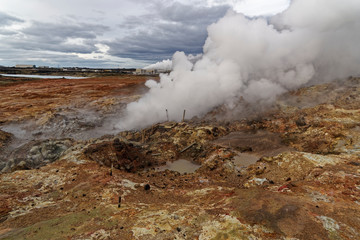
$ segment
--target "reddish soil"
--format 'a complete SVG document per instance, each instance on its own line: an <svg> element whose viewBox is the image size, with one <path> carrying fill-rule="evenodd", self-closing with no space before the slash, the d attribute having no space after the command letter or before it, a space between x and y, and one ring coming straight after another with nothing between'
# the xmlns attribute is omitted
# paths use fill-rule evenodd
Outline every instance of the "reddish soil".
<svg viewBox="0 0 360 240"><path fill-rule="evenodd" d="M209 121L164 122L136 131L112 132L108 135L82 140L49 138L29 142L17 148L4 158L3 169L0 175L0 239L117 239L128 240L197 239L360 239L360 78L346 80L341 84L327 84L305 88L288 94L278 101L277 109L256 120L233 121L228 123ZM68 131L85 131L76 122L81 116L75 115L76 119L66 116L64 105L82 110L84 106L99 109L96 116L137 98L147 77L129 76L96 79L72 80L38 80L0 87L2 92L0 105L2 122L41 118L38 124L49 126L54 131L64 126L63 122L73 126ZM194 173L184 173L168 170L158 172L155 167L178 159L189 159L201 165ZM259 160L249 165L241 162L243 154L259 156ZM5 130L0 132L0 142L5 146L13 137Z"/></svg>
<svg viewBox="0 0 360 240"><path fill-rule="evenodd" d="M28 81L24 79L26 82L21 81L5 85L0 86L1 95L0 98L0 123L23 120L36 117L47 112L52 111L61 106L67 105L74 103L81 106L83 104L106 97L106 98L133 93L135 89L150 78L146 76L124 75L107 77L82 79L43 79Z"/></svg>

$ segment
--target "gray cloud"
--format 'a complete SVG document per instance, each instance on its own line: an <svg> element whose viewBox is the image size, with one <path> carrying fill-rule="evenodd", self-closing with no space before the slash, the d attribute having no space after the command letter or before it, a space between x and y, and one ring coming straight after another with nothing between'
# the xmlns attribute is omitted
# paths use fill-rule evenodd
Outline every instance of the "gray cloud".
<svg viewBox="0 0 360 240"><path fill-rule="evenodd" d="M3 26L10 25L15 22L23 22L25 21L16 17L14 17L3 12L0 12L0 27Z"/></svg>
<svg viewBox="0 0 360 240"><path fill-rule="evenodd" d="M82 14L78 3L72 3L73 9L78 9L74 12L61 12L65 10L57 7L62 15L54 15L53 19L44 18L34 19L23 14L13 16L0 11L0 49L9 49L8 54L1 56L0 64L7 65L16 57L22 62L27 56L33 64L43 64L34 61L32 55L47 52L58 54L59 58L44 54L44 57L52 57L49 62L54 62L54 65L63 64L60 59L64 57L67 63L69 59L63 53L87 54L100 52L96 44L104 44L110 47L107 57L130 58L133 66L142 66L165 59L170 58L177 51L183 51L189 54L196 54L202 52L202 47L207 36L207 26L224 16L226 12L230 7L226 5L221 6L207 7L200 1L194 1L187 5L174 0L155 0L151 1L141 0L134 0L121 3L122 10L118 13L113 11L106 11L109 5L104 6L104 8L95 8L94 3L89 3L87 10L93 14ZM109 66L105 60L101 61L99 56L98 62L99 66ZM12 28L15 23L19 24L23 23L22 27ZM84 63L91 63L95 61L85 59ZM17 50L21 50L23 54L16 55ZM79 64L79 59L75 58L74 62ZM23 21L19 16L25 17ZM119 64L123 61L119 58ZM125 11L128 6L129 12ZM78 10L79 14L74 15ZM137 7L139 11L134 11ZM12 56L10 51L14 52ZM115 8L119 8L118 4Z"/></svg>
<svg viewBox="0 0 360 240"><path fill-rule="evenodd" d="M101 25L96 24L80 23L49 23L35 22L29 27L22 32L29 35L43 37L62 38L66 37L79 38L93 39L100 35L109 30L109 27Z"/></svg>
<svg viewBox="0 0 360 240"><path fill-rule="evenodd" d="M216 21L223 16L229 8L228 6L206 7L201 6L195 7L176 2L169 5L163 6L158 4L153 6L153 13L140 16L132 16L126 19L119 27L128 29L131 33L129 36L106 43L111 47L109 53L116 56L144 60L149 60L156 61L171 57L174 52L179 51L184 51L189 54L196 54L202 52L202 47L207 36L206 30L208 25Z"/></svg>
<svg viewBox="0 0 360 240"><path fill-rule="evenodd" d="M183 24L198 25L205 27L222 17L223 17L226 12L229 8L229 6L207 7L201 6L195 7L177 2L175 2L169 6L164 7L159 9L159 13L161 17L165 20L175 22L179 22Z"/></svg>
<svg viewBox="0 0 360 240"><path fill-rule="evenodd" d="M109 27L101 25L84 23L53 23L33 22L30 26L18 32L16 38L5 39L4 43L16 49L31 50L35 50L52 51L70 53L90 53L98 49L94 46L97 43L96 38L109 30ZM72 39L79 39L79 38L83 40L79 43L74 43L67 40Z"/></svg>
<svg viewBox="0 0 360 240"><path fill-rule="evenodd" d="M9 30L2 29L0 29L0 35L6 35L4 36L14 35L18 32Z"/></svg>
<svg viewBox="0 0 360 240"><path fill-rule="evenodd" d="M206 31L192 30L184 26L176 26L166 29L170 26L164 26L166 27L156 29L152 34L145 31L142 31L136 34L107 44L111 47L109 52L113 55L126 58L131 58L141 60L160 60L171 57L173 53L180 50L193 55L202 51L202 46L206 38Z"/></svg>

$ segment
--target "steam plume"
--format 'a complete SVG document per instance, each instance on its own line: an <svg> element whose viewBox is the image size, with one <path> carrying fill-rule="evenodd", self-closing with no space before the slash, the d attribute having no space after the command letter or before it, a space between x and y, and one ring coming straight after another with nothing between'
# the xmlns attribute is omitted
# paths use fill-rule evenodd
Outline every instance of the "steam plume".
<svg viewBox="0 0 360 240"><path fill-rule="evenodd" d="M150 69L163 70L168 71L172 70L172 60L168 59L161 61L154 64L149 65L144 68L145 69ZM187 55L187 57L190 62L194 63L199 60L202 56L202 54L200 54L194 55L191 54Z"/></svg>
<svg viewBox="0 0 360 240"><path fill-rule="evenodd" d="M144 69L149 69L153 70L151 69L161 70L170 71L172 66L172 61L169 59L165 60L164 60L160 62L157 62L157 63L146 66Z"/></svg>
<svg viewBox="0 0 360 240"><path fill-rule="evenodd" d="M293 0L289 8L284 12L267 19L263 18L250 19L241 14L230 11L216 23L208 26L208 37L203 48L203 56L195 62L190 61L183 52L176 52L172 59L172 73L161 75L160 82L150 80L146 84L150 91L136 102L130 103L127 107L127 116L118 124L119 128L125 129L142 127L160 121L166 120L165 109L168 109L171 120L180 120L182 116L182 110L187 109L186 117L201 116L217 106L225 104L231 109L240 98L255 106L268 104L274 101L277 95L315 81L328 81L359 73L360 55L360 0Z"/></svg>

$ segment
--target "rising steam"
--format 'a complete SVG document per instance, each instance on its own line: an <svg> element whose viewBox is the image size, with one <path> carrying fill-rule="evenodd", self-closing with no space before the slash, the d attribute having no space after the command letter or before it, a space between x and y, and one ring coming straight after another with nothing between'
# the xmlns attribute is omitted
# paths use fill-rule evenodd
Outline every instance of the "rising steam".
<svg viewBox="0 0 360 240"><path fill-rule="evenodd" d="M260 18L250 19L241 14L230 11L216 23L208 26L208 37L203 48L203 56L195 62L190 60L183 52L176 52L172 59L172 73L161 75L160 82L150 80L146 84L150 91L136 102L130 103L127 107L126 117L117 126L122 129L139 128L157 122L166 120L165 109L168 109L171 120L180 120L182 116L182 110L187 109L186 117L200 116L220 105L226 105L230 110L240 98L254 106L264 105L273 102L278 95L290 90L298 88L309 82L321 82L358 74L360 62L360 0L293 0L289 8L284 12L269 18Z"/></svg>
<svg viewBox="0 0 360 240"><path fill-rule="evenodd" d="M167 60L164 60L160 62L155 63L145 67L144 69L148 69L150 70L154 69L159 70L170 71L172 67L172 61L169 59L165 59Z"/></svg>

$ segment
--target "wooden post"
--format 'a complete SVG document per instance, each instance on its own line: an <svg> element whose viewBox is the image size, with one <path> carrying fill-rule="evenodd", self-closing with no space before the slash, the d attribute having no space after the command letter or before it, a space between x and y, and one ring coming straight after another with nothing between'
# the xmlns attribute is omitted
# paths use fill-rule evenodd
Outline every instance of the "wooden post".
<svg viewBox="0 0 360 240"><path fill-rule="evenodd" d="M181 150L180 153L182 153L189 149L197 143L195 142L190 145Z"/></svg>
<svg viewBox="0 0 360 240"><path fill-rule="evenodd" d="M118 208L122 207L121 206L121 196L119 196L118 203Z"/></svg>
<svg viewBox="0 0 360 240"><path fill-rule="evenodd" d="M111 163L110 176L112 176L113 170L113 163Z"/></svg>
<svg viewBox="0 0 360 240"><path fill-rule="evenodd" d="M166 112L167 122L169 122L168 109L166 109Z"/></svg>
<svg viewBox="0 0 360 240"><path fill-rule="evenodd" d="M186 110L184 108L183 117L182 121L184 122L185 118Z"/></svg>

